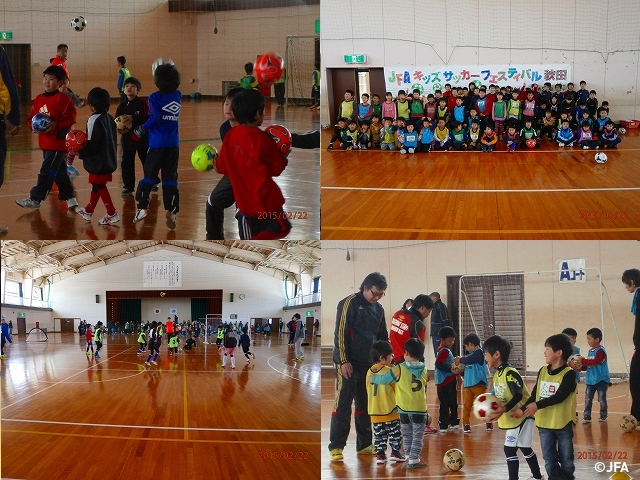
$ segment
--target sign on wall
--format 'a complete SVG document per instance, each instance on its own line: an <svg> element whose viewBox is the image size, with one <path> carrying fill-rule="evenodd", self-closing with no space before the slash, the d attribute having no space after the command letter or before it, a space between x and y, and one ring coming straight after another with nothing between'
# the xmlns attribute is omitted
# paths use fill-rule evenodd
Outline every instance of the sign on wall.
<svg viewBox="0 0 640 480"><path fill-rule="evenodd" d="M568 259L559 261L559 284L578 283L586 283L586 259Z"/></svg>
<svg viewBox="0 0 640 480"><path fill-rule="evenodd" d="M474 82L476 86L494 84L501 86L521 87L525 84L530 87L532 83L536 83L540 86L549 81L553 86L557 83L561 83L566 91L566 84L572 80L571 64L551 64L547 65L533 64L512 64L510 65L473 65L451 66L426 66L384 67L386 89L395 96L400 89L410 94L416 87L423 94L432 93L436 90L445 90L445 84L449 83L453 87L468 87L470 82Z"/></svg>
<svg viewBox="0 0 640 480"><path fill-rule="evenodd" d="M148 262L143 262L143 287L182 287L182 268L181 261L150 261Z"/></svg>

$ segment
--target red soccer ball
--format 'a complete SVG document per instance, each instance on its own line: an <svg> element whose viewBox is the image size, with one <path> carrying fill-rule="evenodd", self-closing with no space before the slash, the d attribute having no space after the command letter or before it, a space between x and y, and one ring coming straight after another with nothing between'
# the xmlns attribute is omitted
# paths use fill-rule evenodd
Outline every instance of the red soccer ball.
<svg viewBox="0 0 640 480"><path fill-rule="evenodd" d="M75 129L66 134L65 140L66 145L69 150L78 151L83 149L86 145L87 138L86 133L77 129Z"/></svg>
<svg viewBox="0 0 640 480"><path fill-rule="evenodd" d="M526 146L529 148L534 148L536 145L536 141L533 139L528 139L526 142Z"/></svg>
<svg viewBox="0 0 640 480"><path fill-rule="evenodd" d="M276 144L280 153L285 157L287 157L291 150L292 146L292 137L290 131L285 127L281 125L269 125L264 130L268 135L272 137Z"/></svg>
<svg viewBox="0 0 640 480"><path fill-rule="evenodd" d="M269 86L276 80L282 76L284 69L284 62L281 56L273 52L268 52L258 56L254 66L254 74L257 81L264 86Z"/></svg>

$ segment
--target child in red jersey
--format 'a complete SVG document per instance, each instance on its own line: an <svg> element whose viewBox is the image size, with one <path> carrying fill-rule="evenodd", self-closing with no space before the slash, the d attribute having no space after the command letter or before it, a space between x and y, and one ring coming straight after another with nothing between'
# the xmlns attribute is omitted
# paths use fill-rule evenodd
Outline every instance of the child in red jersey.
<svg viewBox="0 0 640 480"><path fill-rule="evenodd" d="M239 124L230 130L225 137L216 165L217 171L227 176L231 182L238 211L236 215L238 222L241 239L279 239L288 235L292 227L283 209L284 196L272 177L281 175L289 162L279 151L275 142L259 128L264 118L265 99L258 90L247 89L235 96L232 101L233 114Z"/></svg>
<svg viewBox="0 0 640 480"><path fill-rule="evenodd" d="M35 210L39 209L41 203L48 195L54 182L58 185L58 198L67 202L68 208L73 209L78 205L73 187L67 173L65 160L67 152L65 137L70 130L76 119L76 110L71 99L58 90L65 80L66 74L61 66L49 66L43 73L43 84L45 92L34 98L29 119L38 113L45 113L51 117L51 122L46 131L38 133L39 148L43 151L43 160L36 184L31 190L28 198L15 201L21 207Z"/></svg>
<svg viewBox="0 0 640 480"><path fill-rule="evenodd" d="M87 345L86 350L86 355L89 356L89 348L91 348L91 355L94 355L93 340L93 333L91 329L91 325L89 324L86 326L85 337Z"/></svg>

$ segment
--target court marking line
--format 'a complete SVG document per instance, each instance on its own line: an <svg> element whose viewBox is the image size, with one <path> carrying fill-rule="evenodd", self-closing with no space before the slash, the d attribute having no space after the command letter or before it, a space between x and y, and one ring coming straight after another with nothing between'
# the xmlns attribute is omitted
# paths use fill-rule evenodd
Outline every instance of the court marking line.
<svg viewBox="0 0 640 480"><path fill-rule="evenodd" d="M358 191L389 192L428 193L551 193L572 192L576 193L581 192L600 192L621 191L625 192L630 191L640 191L640 187L629 187L575 188L545 189L449 189L427 188L404 188L382 187L352 187L330 186L321 186L321 190L332 190L345 191L349 190Z"/></svg>
<svg viewBox="0 0 640 480"><path fill-rule="evenodd" d="M228 440L230 439L216 440L192 439L187 440L179 438L174 439L162 438L134 437L122 437L110 435L100 435L100 439L149 441L170 442L208 443L223 444L248 444L271 445L302 445L319 446L322 442L305 442L275 441L237 440ZM53 436L88 438L96 439L95 435L73 433L41 432L37 431L21 430L11 430L3 429L4 434L8 433L25 434Z"/></svg>
<svg viewBox="0 0 640 480"><path fill-rule="evenodd" d="M272 356L267 359L267 363L270 368L276 372L293 379L303 383L303 380L297 378L284 372L284 371L279 370L271 364L271 360L279 356L284 355L288 355L288 351L287 353L276 354ZM295 370L303 370L300 368L298 368L282 361L280 361L281 364L289 368L291 368Z"/></svg>
<svg viewBox="0 0 640 480"><path fill-rule="evenodd" d="M183 415L184 427L184 440L187 441L189 440L189 436L188 432L189 432L188 426L189 426L188 419L188 415L187 392L187 381L185 368L186 356L187 355L183 355L183 388L183 407L184 411Z"/></svg>
<svg viewBox="0 0 640 480"><path fill-rule="evenodd" d="M33 423L39 424L72 426L91 427L116 428L139 429L162 430L185 430L184 426L158 426L136 425L112 424L104 424L77 422L49 421L45 420L16 419L8 418L2 418L2 422ZM320 433L320 430L296 430L250 429L228 428L188 427L187 429L193 431L216 432L239 432L262 433L272 433L276 434L283 433Z"/></svg>

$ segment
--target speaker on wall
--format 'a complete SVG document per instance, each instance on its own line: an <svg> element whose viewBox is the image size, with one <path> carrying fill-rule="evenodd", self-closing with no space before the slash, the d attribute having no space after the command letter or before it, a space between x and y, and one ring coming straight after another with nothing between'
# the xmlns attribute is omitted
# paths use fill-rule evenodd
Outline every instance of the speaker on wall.
<svg viewBox="0 0 640 480"><path fill-rule="evenodd" d="M230 293L230 302L233 302L234 300L234 294L232 293Z"/></svg>
<svg viewBox="0 0 640 480"><path fill-rule="evenodd" d="M99 295L95 295L96 303L98 303L99 305L100 301L100 297Z"/></svg>

